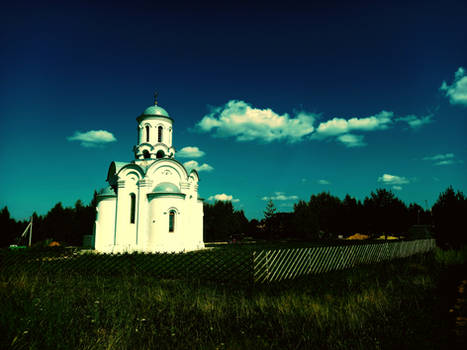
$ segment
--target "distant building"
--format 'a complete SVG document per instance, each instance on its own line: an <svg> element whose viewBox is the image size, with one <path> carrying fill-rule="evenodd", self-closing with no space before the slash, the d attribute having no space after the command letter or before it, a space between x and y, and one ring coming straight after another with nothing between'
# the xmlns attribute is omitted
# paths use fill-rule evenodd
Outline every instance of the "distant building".
<svg viewBox="0 0 467 350"><path fill-rule="evenodd" d="M111 162L106 180L110 185L98 192L97 203L97 216L95 224L95 249L100 252L112 253L121 252L180 252L200 249L204 248L203 235L203 202L198 196L198 187L199 177L196 170L187 171L183 165L174 159L175 151L172 145L173 120L165 110L157 105L157 100L154 105L149 107L136 119L138 123L138 143L134 148L135 160L130 162Z"/></svg>

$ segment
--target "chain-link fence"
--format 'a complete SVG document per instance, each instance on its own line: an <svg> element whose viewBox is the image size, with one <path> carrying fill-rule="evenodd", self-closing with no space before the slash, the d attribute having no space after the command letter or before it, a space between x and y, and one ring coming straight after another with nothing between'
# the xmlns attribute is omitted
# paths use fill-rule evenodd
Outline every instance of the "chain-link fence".
<svg viewBox="0 0 467 350"><path fill-rule="evenodd" d="M244 249L240 246L233 249L213 249L177 254L144 254L140 253L126 254L99 254L76 249L22 250L16 251L0 250L0 274L16 274L21 272L53 274L58 273L101 274L114 275L136 273L147 274L158 278L210 280L228 282L258 283L291 279L306 275L347 268L360 264L373 263L429 251L435 248L435 241L430 239L412 241L357 244L337 246L320 246L309 248L279 249L257 249L253 246Z"/></svg>

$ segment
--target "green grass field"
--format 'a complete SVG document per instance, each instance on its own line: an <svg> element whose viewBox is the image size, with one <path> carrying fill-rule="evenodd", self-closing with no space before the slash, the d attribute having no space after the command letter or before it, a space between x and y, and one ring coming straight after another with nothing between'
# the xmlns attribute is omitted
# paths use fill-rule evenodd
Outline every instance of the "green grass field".
<svg viewBox="0 0 467 350"><path fill-rule="evenodd" d="M301 349L305 348L356 349L418 348L431 349L463 347L459 342L465 335L465 329L460 326L457 318L467 314L465 304L459 303L458 284L467 277L466 271L467 251L456 252L436 250L432 253L380 264L308 277L304 279L274 284L254 285L186 280L157 279L143 272L111 274L72 272L68 269L42 270L0 268L0 299L2 303L0 318L0 349L31 349L239 349L254 348Z"/></svg>

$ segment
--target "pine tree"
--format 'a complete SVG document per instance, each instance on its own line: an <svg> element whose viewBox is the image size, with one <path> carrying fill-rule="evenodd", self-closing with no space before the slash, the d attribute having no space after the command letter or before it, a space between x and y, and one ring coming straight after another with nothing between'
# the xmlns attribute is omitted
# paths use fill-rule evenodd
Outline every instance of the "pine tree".
<svg viewBox="0 0 467 350"><path fill-rule="evenodd" d="M264 219L267 221L271 219L275 214L276 213L276 209L272 199L269 199L268 204L267 202L266 208L264 212Z"/></svg>

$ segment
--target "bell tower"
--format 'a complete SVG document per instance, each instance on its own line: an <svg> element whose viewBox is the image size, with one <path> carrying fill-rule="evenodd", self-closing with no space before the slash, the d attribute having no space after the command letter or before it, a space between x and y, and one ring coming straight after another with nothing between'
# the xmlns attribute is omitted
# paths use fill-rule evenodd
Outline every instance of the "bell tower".
<svg viewBox="0 0 467 350"><path fill-rule="evenodd" d="M138 144L134 146L135 160L142 160L166 158L174 158L175 150L172 146L173 119L169 115L167 111L158 105L157 98L157 93L154 94L154 105L147 107L141 115L136 118L138 125Z"/></svg>

